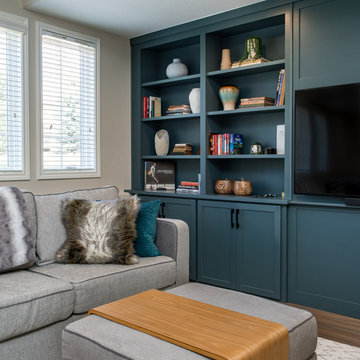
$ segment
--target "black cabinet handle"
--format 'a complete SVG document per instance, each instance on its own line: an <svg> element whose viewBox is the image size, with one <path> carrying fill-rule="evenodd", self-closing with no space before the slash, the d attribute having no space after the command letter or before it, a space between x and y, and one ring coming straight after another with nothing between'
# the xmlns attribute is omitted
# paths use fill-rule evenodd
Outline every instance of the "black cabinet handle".
<svg viewBox="0 0 360 360"><path fill-rule="evenodd" d="M236 228L239 228L239 209L236 209Z"/></svg>
<svg viewBox="0 0 360 360"><path fill-rule="evenodd" d="M234 213L234 209L231 209L231 228L235 227L234 226L234 217L233 219Z"/></svg>
<svg viewBox="0 0 360 360"><path fill-rule="evenodd" d="M165 212L165 204L163 201L161 205L162 213L162 218L165 218L166 217Z"/></svg>

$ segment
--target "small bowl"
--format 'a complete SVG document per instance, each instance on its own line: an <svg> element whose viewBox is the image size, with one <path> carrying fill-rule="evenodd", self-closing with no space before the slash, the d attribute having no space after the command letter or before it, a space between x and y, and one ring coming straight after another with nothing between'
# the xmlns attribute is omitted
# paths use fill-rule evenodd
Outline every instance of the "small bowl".
<svg viewBox="0 0 360 360"><path fill-rule="evenodd" d="M252 185L250 181L238 180L240 181L234 181L234 185L233 190L235 195L246 196L247 196L251 195L253 191L252 189Z"/></svg>
<svg viewBox="0 0 360 360"><path fill-rule="evenodd" d="M230 180L226 179L224 180L216 180L215 187L215 192L219 194L232 194L233 192L233 180Z"/></svg>

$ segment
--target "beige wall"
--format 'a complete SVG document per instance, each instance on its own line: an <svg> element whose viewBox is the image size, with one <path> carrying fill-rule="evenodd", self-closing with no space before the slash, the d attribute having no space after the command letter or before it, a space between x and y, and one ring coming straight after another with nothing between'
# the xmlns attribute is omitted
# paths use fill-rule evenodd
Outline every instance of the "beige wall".
<svg viewBox="0 0 360 360"><path fill-rule="evenodd" d="M25 17L29 19L29 60L30 82L29 98L30 106L30 141L31 181L0 182L0 185L10 185L28 189L38 194L62 191L71 189L88 188L112 184L116 185L122 193L123 189L130 188L131 175L130 134L130 44L128 39L98 30L55 18L28 11L23 8L21 0L0 0L0 11L6 12ZM101 178L89 179L43 180L36 180L37 153L36 134L37 121L36 116L36 103L37 99L36 88L36 21L39 21L97 37L101 40L100 99L101 139Z"/></svg>

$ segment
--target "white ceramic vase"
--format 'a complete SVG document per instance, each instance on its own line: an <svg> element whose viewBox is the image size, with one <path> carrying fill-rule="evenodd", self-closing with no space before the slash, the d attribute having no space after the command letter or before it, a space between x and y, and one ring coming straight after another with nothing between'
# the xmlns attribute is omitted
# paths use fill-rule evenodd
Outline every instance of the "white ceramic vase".
<svg viewBox="0 0 360 360"><path fill-rule="evenodd" d="M166 74L168 78L174 78L188 75L188 70L186 65L182 63L181 64L181 60L177 58L175 58L172 63L169 64L166 69Z"/></svg>
<svg viewBox="0 0 360 360"><path fill-rule="evenodd" d="M169 135L167 131L163 129L161 130L159 130L155 135L154 141L155 145L155 149L156 155L160 156L164 156L168 154L169 148Z"/></svg>
<svg viewBox="0 0 360 360"><path fill-rule="evenodd" d="M200 88L193 88L190 93L189 96L189 100L190 106L192 113L200 113Z"/></svg>

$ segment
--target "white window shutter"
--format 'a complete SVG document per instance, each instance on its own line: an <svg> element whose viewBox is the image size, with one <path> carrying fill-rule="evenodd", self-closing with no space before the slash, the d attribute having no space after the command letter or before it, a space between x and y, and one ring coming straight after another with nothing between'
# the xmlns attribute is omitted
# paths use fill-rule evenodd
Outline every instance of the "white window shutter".
<svg viewBox="0 0 360 360"><path fill-rule="evenodd" d="M24 110L23 59L23 32L18 31L2 27L0 27L0 171L2 175L10 172L14 174L24 172Z"/></svg>
<svg viewBox="0 0 360 360"><path fill-rule="evenodd" d="M42 28L41 35L41 87L42 91L41 112L42 156L42 173L62 173L75 174L83 172L93 173L97 171L97 54L97 42L86 41Z"/></svg>

